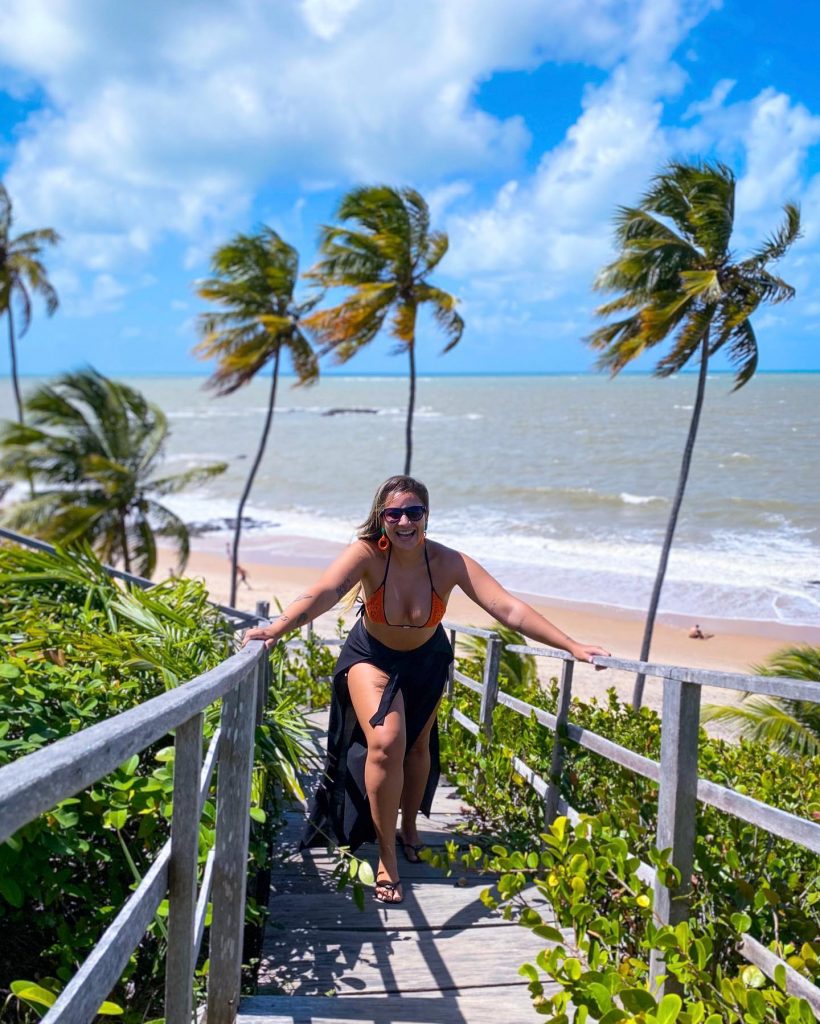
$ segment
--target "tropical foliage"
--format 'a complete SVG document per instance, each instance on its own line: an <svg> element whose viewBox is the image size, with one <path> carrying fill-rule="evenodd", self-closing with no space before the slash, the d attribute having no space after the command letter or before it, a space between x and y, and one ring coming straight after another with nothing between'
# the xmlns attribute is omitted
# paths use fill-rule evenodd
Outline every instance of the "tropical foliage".
<svg viewBox="0 0 820 1024"><path fill-rule="evenodd" d="M171 538L177 548L180 567L185 565L189 551L189 534L185 523L159 500L224 471L225 464L212 464L169 476L158 475L168 431L166 416L137 390L90 369L64 375L36 390L26 401L28 424L5 423L0 430L0 471L9 478L36 482L38 494L11 506L4 516L5 525L65 544L87 539L104 561L122 565L126 571L151 576L156 565L156 536Z"/></svg>
<svg viewBox="0 0 820 1024"><path fill-rule="evenodd" d="M321 259L307 275L324 288L350 288L350 294L337 305L314 313L307 322L326 352L332 352L337 362L345 363L379 334L389 317L389 331L397 343L396 352L408 354L410 386L405 436L405 475L411 472L413 419L416 390L415 348L419 306L430 305L436 322L448 338L444 353L455 347L462 335L465 323L456 311L456 298L430 283L429 278L447 251L448 239L444 232L431 230L429 209L423 197L414 189L376 186L353 189L343 198L336 213L341 225L323 226L320 237Z"/></svg>
<svg viewBox="0 0 820 1024"><path fill-rule="evenodd" d="M271 365L271 384L266 415L256 454L238 504L231 558L230 605L235 605L242 515L267 444L273 417L282 350L288 351L298 384L312 384L319 376L318 362L303 328L304 318L317 302L316 298L298 304L294 292L298 277L298 253L271 228L263 227L253 235L239 234L215 251L211 259L213 276L199 285L198 295L220 307L199 317L199 328L202 339L194 351L203 359L217 359L217 365L207 385L219 395L228 395L247 384L267 365Z"/></svg>
<svg viewBox="0 0 820 1024"><path fill-rule="evenodd" d="M702 721L720 722L733 728L737 734L770 747L781 754L820 757L820 704L802 700L759 696L744 693L738 705L712 705L705 707ZM790 677L820 684L820 648L807 645L798 645L785 648L773 655L766 665L758 667L756 671L761 675Z"/></svg>
<svg viewBox="0 0 820 1024"><path fill-rule="evenodd" d="M673 163L653 179L637 206L619 208L616 218L616 258L600 272L594 287L619 295L596 310L599 316L616 319L595 331L587 340L601 355L597 365L614 375L636 359L671 337L671 348L655 365L655 374L664 377L680 372L694 358L700 363L695 402L650 601L639 659L648 660L655 619L699 425L710 357L724 349L735 370L735 389L751 380L758 363L758 342L750 319L762 302L780 303L793 297L794 289L766 268L783 257L800 234L799 208L787 202L783 226L747 257L738 261L730 250L735 208L735 176L725 164ZM641 703L644 677L637 677L633 702L637 708Z"/></svg>
<svg viewBox="0 0 820 1024"><path fill-rule="evenodd" d="M233 649L233 631L209 602L202 583L189 580L169 580L145 592L114 583L87 547L51 555L9 547L0 551L0 766L128 709L219 664ZM20 982L14 989L22 1001L37 1004L64 985L119 910L169 834L175 750L166 738L135 756L109 776L30 823L0 847L0 991L21 977L38 978L38 985ZM267 708L257 733L249 872L263 870L270 851L270 834L286 800L301 793L295 777L308 755L303 717L287 689L286 653L279 650ZM111 1000L140 1010L131 1020L143 1020L161 999L167 905L132 958ZM200 869L214 840L215 806L212 792L205 803L200 829ZM215 706L206 713L205 742L212 736L219 710ZM249 918L260 918L260 910L250 901Z"/></svg>
<svg viewBox="0 0 820 1024"><path fill-rule="evenodd" d="M23 405L19 386L14 311L15 304L20 312L19 336L24 335L30 325L32 314L32 295L37 295L44 301L48 315L52 315L58 307L57 293L48 279L42 259L44 247L59 243L59 235L51 228L32 230L12 238L13 217L12 202L5 187L0 182L0 315L5 314L7 318L12 382L16 404L18 422L23 423Z"/></svg>

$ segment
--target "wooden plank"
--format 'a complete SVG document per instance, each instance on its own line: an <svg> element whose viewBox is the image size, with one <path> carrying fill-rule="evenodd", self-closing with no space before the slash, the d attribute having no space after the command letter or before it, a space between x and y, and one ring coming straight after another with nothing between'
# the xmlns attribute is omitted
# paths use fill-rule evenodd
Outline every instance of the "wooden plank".
<svg viewBox="0 0 820 1024"><path fill-rule="evenodd" d="M538 656L543 656L566 661L574 661L574 657L565 650L546 646L539 646L510 644L505 645L506 649L512 652ZM598 663L599 659L597 657L594 663Z"/></svg>
<svg viewBox="0 0 820 1024"><path fill-rule="evenodd" d="M808 1002L816 1018L820 1021L820 989L805 977L778 957L746 932L741 939L739 950L742 955L766 974L769 978L774 979L774 973L777 967L781 966L785 968L786 990L790 995L804 999Z"/></svg>
<svg viewBox="0 0 820 1024"><path fill-rule="evenodd" d="M501 643L500 638L496 637L487 640L484 667L479 718L479 723L481 734L479 747L489 747L492 741L493 733L493 714L496 706L499 687L499 679L498 675Z"/></svg>
<svg viewBox="0 0 820 1024"><path fill-rule="evenodd" d="M661 754L656 845L659 850L671 849L670 862L681 874L680 886L669 888L656 879L654 891L654 914L661 923L674 925L688 918L696 827L698 768L698 739L701 690L696 685L675 680L667 680L664 685L661 742ZM666 972L660 951L652 950L650 968L653 981ZM670 978L663 986L667 992L676 986Z"/></svg>
<svg viewBox="0 0 820 1024"><path fill-rule="evenodd" d="M524 762L516 756L512 756L512 765L514 769L535 791L542 799L546 799L548 792L548 786L547 782Z"/></svg>
<svg viewBox="0 0 820 1024"><path fill-rule="evenodd" d="M590 751L597 753L637 774L656 782L660 779L660 767L659 763L638 754L597 734L568 722L567 733L569 738Z"/></svg>
<svg viewBox="0 0 820 1024"><path fill-rule="evenodd" d="M92 784L228 692L265 656L262 642L252 642L235 655L215 668L182 685L109 719L55 742L0 769L1 842L42 813Z"/></svg>
<svg viewBox="0 0 820 1024"><path fill-rule="evenodd" d="M437 933L397 931L388 928L381 932L321 931L266 936L260 973L260 987L275 987L281 992L308 995L325 994L332 990L339 993L378 994L450 990L486 984L490 979L493 985L520 985L519 966L550 945L537 937L530 930L519 926Z"/></svg>
<svg viewBox="0 0 820 1024"><path fill-rule="evenodd" d="M501 690L498 695L498 703L505 705L523 716L523 717L528 718L533 715L539 723L553 731L557 721L556 716L544 710L512 696Z"/></svg>
<svg viewBox="0 0 820 1024"><path fill-rule="evenodd" d="M484 689L483 684L473 679L457 669L453 669L453 677L455 681L460 683L479 695L483 695Z"/></svg>
<svg viewBox="0 0 820 1024"><path fill-rule="evenodd" d="M405 887L405 901L394 906L381 904L371 897L368 889L363 912L358 910L349 895L328 890L272 894L269 904L269 927L273 930L330 930L343 928L360 931L370 931L388 926L393 930L441 931L473 927L520 927L513 922L505 922L499 914L491 911L481 901L481 893L492 885L493 879L480 877L467 880L465 885L460 885L455 878L419 881ZM528 902L542 913L548 921L553 921L553 911L534 888L526 893Z"/></svg>
<svg viewBox="0 0 820 1024"><path fill-rule="evenodd" d="M82 965L43 1018L43 1024L86 1024L94 1019L102 1002L106 1000L119 979L134 950L142 938L167 890L168 872L171 844L168 840L138 886Z"/></svg>
<svg viewBox="0 0 820 1024"><path fill-rule="evenodd" d="M773 807L753 798L707 780L699 779L697 791L699 800L768 831L779 838L793 841L816 853L820 853L820 824Z"/></svg>
<svg viewBox="0 0 820 1024"><path fill-rule="evenodd" d="M457 708L452 708L452 718L469 732L476 736L479 734L479 726L465 715Z"/></svg>
<svg viewBox="0 0 820 1024"><path fill-rule="evenodd" d="M220 725L222 730L218 773L214 863L212 891L213 915L209 938L210 960L207 996L207 1024L232 1024L239 1004L245 908L249 827L249 809L254 748L255 710L258 682L255 674L250 674L223 699ZM258 660L258 672L262 667Z"/></svg>
<svg viewBox="0 0 820 1024"><path fill-rule="evenodd" d="M341 998L301 996L256 996L242 999L237 1024L343 1024L348 1021L357 1024L504 1024L537 1019L523 979L515 985L474 988L463 992L448 991L431 993L425 992L409 995L376 997L357 995ZM551 993L557 991L557 986L545 985L545 991Z"/></svg>
<svg viewBox="0 0 820 1024"><path fill-rule="evenodd" d="M168 876L169 911L165 985L165 1017L167 1024L189 1024L193 1006L193 977L195 965L194 951L199 829L199 805L203 723L203 714L199 714L176 728L173 789L173 812L171 824L171 848Z"/></svg>
<svg viewBox="0 0 820 1024"><path fill-rule="evenodd" d="M488 639L498 638L498 633L492 631L466 625L458 624L445 620L441 623L444 629L467 635Z"/></svg>
<svg viewBox="0 0 820 1024"><path fill-rule="evenodd" d="M570 703L572 694L573 662L565 661L562 666L562 672L558 700L548 787L545 795L545 825L551 824L557 815L558 801L560 797L560 785L565 757L565 747L562 736L567 726Z"/></svg>

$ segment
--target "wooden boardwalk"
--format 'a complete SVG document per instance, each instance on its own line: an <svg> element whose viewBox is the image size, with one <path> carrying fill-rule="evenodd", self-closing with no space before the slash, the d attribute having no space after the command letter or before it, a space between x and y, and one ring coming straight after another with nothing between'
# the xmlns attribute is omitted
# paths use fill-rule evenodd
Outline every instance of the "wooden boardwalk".
<svg viewBox="0 0 820 1024"><path fill-rule="evenodd" d="M348 892L338 893L330 876L333 861L323 849L299 853L294 849L303 820L299 812L292 814L284 831L284 855L272 877L269 920L260 970L260 995L241 1000L239 1023L325 1024L347 1021L377 1024L511 1024L538 1019L518 967L542 949L545 943L520 926L490 912L480 901L480 892L493 881L487 876L449 877L425 864L412 865L399 857L405 897L401 905L378 904L367 889L364 912L358 910ZM465 840L453 830L464 814L451 786L440 785L430 821L420 817L422 840L430 845L441 845L448 839ZM358 853L376 865L376 846L364 846Z"/></svg>

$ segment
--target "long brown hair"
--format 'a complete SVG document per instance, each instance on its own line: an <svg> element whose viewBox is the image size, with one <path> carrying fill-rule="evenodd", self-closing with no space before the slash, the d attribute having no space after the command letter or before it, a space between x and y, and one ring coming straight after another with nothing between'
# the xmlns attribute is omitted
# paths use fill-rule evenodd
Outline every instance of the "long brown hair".
<svg viewBox="0 0 820 1024"><path fill-rule="evenodd" d="M380 538L382 526L381 516L389 498L392 494L407 492L416 494L429 513L429 494L425 485L414 478L404 475L397 475L389 478L380 485L376 492L369 514L357 531L357 538L376 542Z"/></svg>

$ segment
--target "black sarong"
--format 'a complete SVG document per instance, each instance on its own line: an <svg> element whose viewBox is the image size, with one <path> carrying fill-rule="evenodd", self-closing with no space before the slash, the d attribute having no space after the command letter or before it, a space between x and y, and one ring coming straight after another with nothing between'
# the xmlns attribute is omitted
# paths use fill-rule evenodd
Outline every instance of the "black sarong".
<svg viewBox="0 0 820 1024"><path fill-rule="evenodd" d="M376 836L365 787L364 773L367 750L366 739L355 715L347 685L347 672L356 663L370 663L386 672L389 678L378 708L369 724L375 728L382 723L398 692L402 692L405 708L406 750L410 750L435 709L443 692L453 652L445 631L440 625L430 639L419 647L409 651L393 650L371 636L360 618L348 635L335 667L331 700L327 755L322 778L315 793L300 848L337 843L355 851L362 843L375 840ZM422 813L429 816L440 773L438 728L435 722L430 735L431 766L421 806Z"/></svg>

